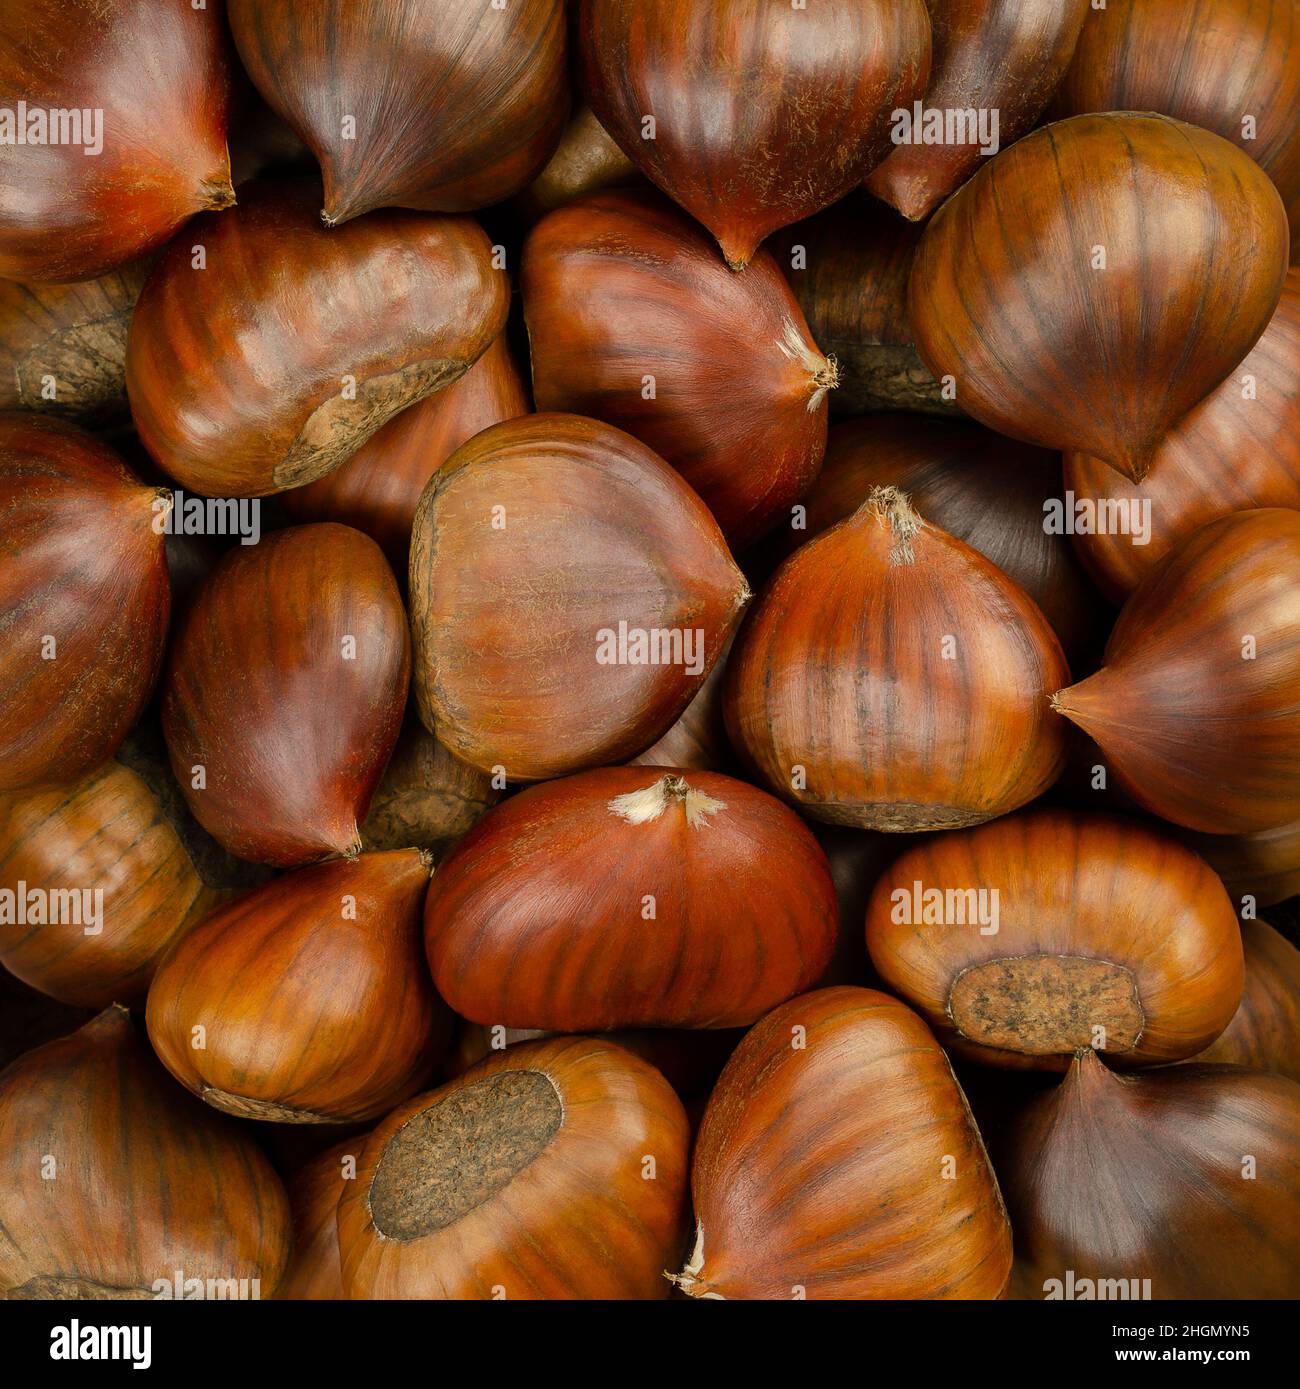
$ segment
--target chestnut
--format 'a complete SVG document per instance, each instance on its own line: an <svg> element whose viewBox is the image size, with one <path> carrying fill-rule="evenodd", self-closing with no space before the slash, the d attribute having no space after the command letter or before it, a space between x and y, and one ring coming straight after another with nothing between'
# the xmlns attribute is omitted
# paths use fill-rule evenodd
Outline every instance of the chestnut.
<svg viewBox="0 0 1300 1389"><path fill-rule="evenodd" d="M231 27L245 68L265 99L293 128L320 161L324 182L323 221L332 227L384 206L458 213L496 203L527 185L546 163L562 134L568 109L564 0L370 0L362 7L345 0L228 0Z"/></svg>
<svg viewBox="0 0 1300 1389"><path fill-rule="evenodd" d="M253 547L236 547L226 554L185 615L172 646L163 690L163 724L173 772L195 817L222 845L241 857L285 868L360 848L358 830L400 730L409 681L410 653L405 613L393 574L374 540L348 527L324 522L275 532Z"/></svg>
<svg viewBox="0 0 1300 1389"><path fill-rule="evenodd" d="M1204 862L1171 836L1120 818L1038 809L922 842L898 858L878 880L866 913L866 937L873 964L887 986L916 1008L950 1052L985 1064L1064 1069L1078 1049L1092 1046L1117 1065L1151 1065L1197 1055L1225 1029L1242 999L1243 949L1235 912L1220 880Z"/></svg>
<svg viewBox="0 0 1300 1389"><path fill-rule="evenodd" d="M677 473L646 447L618 429L576 415L525 415L485 430L458 449L426 487L415 516L410 565L411 622L415 649L415 686L422 720L452 753L482 770L515 781L540 780L631 757L654 743L673 724L705 679L750 594L710 513Z"/></svg>
<svg viewBox="0 0 1300 1389"><path fill-rule="evenodd" d="M780 534L787 552L851 515L866 501L873 487L892 485L906 493L913 508L929 522L977 550L1021 586L1048 619L1070 659L1090 651L1106 607L1098 598L1065 535L1048 533L1044 519L1054 500L1062 498L1060 457L1000 436L971 421L891 412L843 422L832 427L824 468L798 508L799 530L792 524ZM1112 468L1105 471L1122 482Z"/></svg>
<svg viewBox="0 0 1300 1389"><path fill-rule="evenodd" d="M930 22L922 0L858 0L853 4L786 5L759 0L730 0L724 9L709 0L661 0L649 7L636 0L581 0L575 13L584 92L602 125L643 172L716 237L729 266L742 270L768 234L834 203L853 189L890 150L890 114L923 95L930 68Z"/></svg>
<svg viewBox="0 0 1300 1389"><path fill-rule="evenodd" d="M337 1235L337 1208L346 1184L356 1178L356 1164L365 1136L343 1140L302 1167L288 1183L288 1197L293 1225L293 1253L276 1293L278 1300L344 1301Z"/></svg>
<svg viewBox="0 0 1300 1389"><path fill-rule="evenodd" d="M77 1032L31 1051L0 1073L0 1296L12 1299L150 1299L172 1291L177 1270L208 1288L215 1279L226 1290L209 1296L271 1296L290 1255L290 1217L284 1187L253 1140L234 1121L207 1109L173 1084L136 1032L126 1011L114 1006Z"/></svg>
<svg viewBox="0 0 1300 1389"><path fill-rule="evenodd" d="M1300 951L1264 920L1243 921L1242 934L1245 956L1245 983L1241 1003L1227 1027L1211 1045L1194 1059L1198 1062L1238 1065L1276 1072L1300 1082Z"/></svg>
<svg viewBox="0 0 1300 1389"><path fill-rule="evenodd" d="M1211 522L1184 539L1127 602L1107 643L1102 670L1051 697L1053 706L1096 741L1127 792L1144 808L1187 828L1209 833L1256 833L1300 820L1300 512L1280 507L1235 512Z"/></svg>
<svg viewBox="0 0 1300 1389"><path fill-rule="evenodd" d="M1277 306L1287 268L1289 234L1283 201L1265 173L1240 149L1206 130L1163 116L1129 111L1082 115L1041 127L988 161L930 220L914 255L909 284L909 312L918 350L935 377L953 382L957 404L982 423L1024 442L1090 454L1140 482L1164 434L1230 374L1259 338Z"/></svg>
<svg viewBox="0 0 1300 1389"><path fill-rule="evenodd" d="M86 1008L104 1008L114 1001L141 1002L162 952L215 901L154 795L136 773L111 761L70 786L0 798L0 891L11 894L12 910L0 911L0 962L20 978L63 1002Z"/></svg>
<svg viewBox="0 0 1300 1389"><path fill-rule="evenodd" d="M0 647L0 793L75 782L110 757L145 705L161 665L171 602L161 525L172 505L171 493L143 485L109 449L70 424L24 412L0 412L0 512L5 522L0 554L0 612L4 613L4 639Z"/></svg>
<svg viewBox="0 0 1300 1389"><path fill-rule="evenodd" d="M531 232L523 256L522 289L532 354L533 386L538 409L591 415L629 431L679 471L710 509L732 548L742 549L784 516L817 476L826 442L827 399L838 381L837 367L815 345L789 287L765 251L753 256L742 276L726 270L705 232L654 190L613 191L584 198L549 215Z"/></svg>
<svg viewBox="0 0 1300 1389"><path fill-rule="evenodd" d="M349 1298L522 1299L655 1299L669 1292L663 1273L677 1249L686 1181L688 1130L681 1104L663 1076L631 1053L600 1039L567 1037L529 1043L495 1054L454 1081L395 1110L372 1133L361 1152L356 1181L346 1184L338 1207L338 1237L344 1289Z"/></svg>
<svg viewBox="0 0 1300 1389"><path fill-rule="evenodd" d="M803 546L783 564L761 595L728 660L724 698L728 730L737 749L770 788L819 820L895 833L972 825L1017 808L1048 789L1065 765L1065 740L1049 721L1051 683L1066 667L1058 640L1035 604L1010 578L976 551L918 516L903 493L892 487L875 487L854 514Z"/></svg>
<svg viewBox="0 0 1300 1389"><path fill-rule="evenodd" d="M1011 1267L1011 1229L984 1145L945 1054L917 1015L893 998L868 988L834 987L797 997L767 1015L741 1041L714 1089L699 1130L691 1171L697 1234L689 1260L674 1282L697 1298L991 1299L1003 1292Z"/></svg>
<svg viewBox="0 0 1300 1389"><path fill-rule="evenodd" d="M208 496L260 496L309 483L343 462L398 411L459 379L479 357L504 326L510 289L484 232L470 219L384 212L332 231L319 224L314 180L261 181L241 189L239 208L221 217L205 217L164 251L139 297L128 340L126 378L133 419L141 440L160 466L188 490Z"/></svg>
<svg viewBox="0 0 1300 1389"><path fill-rule="evenodd" d="M729 776L643 767L604 768L528 789L492 810L440 865L426 900L426 946L437 989L458 1014L477 1023L578 1032L630 1027L734 1027L748 1025L777 1003L809 987L826 967L836 938L836 900L825 855L795 814L771 796Z"/></svg>
<svg viewBox="0 0 1300 1389"><path fill-rule="evenodd" d="M125 353L131 314L152 262L146 256L90 281L66 285L20 284L0 279L0 410L20 409L47 412L89 427L114 427L129 416L125 387Z"/></svg>
<svg viewBox="0 0 1300 1389"><path fill-rule="evenodd" d="M0 89L7 103L0 122L0 277L14 280L68 282L94 279L163 243L196 211L229 207L234 201L226 142L230 89L228 45L220 6L138 0L26 0L0 7Z"/></svg>
<svg viewBox="0 0 1300 1389"><path fill-rule="evenodd" d="M1300 1084L1283 1077L1233 1066L1177 1066L1120 1076L1109 1070L1096 1051L1082 1051L1058 1088L1032 1102L1011 1127L999 1165L1025 1278L1044 1295L1061 1298L1071 1282L1118 1279L1132 1298L1295 1298L1300 1295Z"/></svg>
<svg viewBox="0 0 1300 1389"><path fill-rule="evenodd" d="M174 1076L211 1106L238 1117L296 1123L361 1121L379 1116L420 1088L449 1037L449 1019L421 967L421 910L432 864L420 850L410 849L324 863L283 876L215 910L176 943L160 965L149 991L146 1022L155 1051Z"/></svg>

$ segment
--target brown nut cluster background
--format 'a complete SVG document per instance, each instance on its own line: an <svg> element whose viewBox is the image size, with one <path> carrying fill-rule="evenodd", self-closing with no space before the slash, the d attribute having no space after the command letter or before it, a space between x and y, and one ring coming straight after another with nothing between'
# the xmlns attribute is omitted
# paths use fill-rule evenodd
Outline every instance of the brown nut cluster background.
<svg viewBox="0 0 1300 1389"><path fill-rule="evenodd" d="M1300 0L22 0L0 0L0 1300L1270 1300L1300 1298Z"/></svg>

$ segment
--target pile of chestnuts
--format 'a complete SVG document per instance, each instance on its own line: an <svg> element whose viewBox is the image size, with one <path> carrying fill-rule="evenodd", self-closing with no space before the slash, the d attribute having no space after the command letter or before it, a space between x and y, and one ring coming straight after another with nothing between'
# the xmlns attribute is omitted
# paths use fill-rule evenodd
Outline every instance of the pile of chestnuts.
<svg viewBox="0 0 1300 1389"><path fill-rule="evenodd" d="M1285 0L28 0L0 6L0 964L0 1295L7 1298L688 1299L1296 1298L1300 1287L1300 691L1300 267L1300 3Z"/></svg>

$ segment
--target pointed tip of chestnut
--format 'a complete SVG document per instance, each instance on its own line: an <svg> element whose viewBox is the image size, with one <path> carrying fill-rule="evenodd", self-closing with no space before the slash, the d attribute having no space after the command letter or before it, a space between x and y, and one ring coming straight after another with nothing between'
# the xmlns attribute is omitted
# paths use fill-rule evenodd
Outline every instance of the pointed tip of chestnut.
<svg viewBox="0 0 1300 1389"><path fill-rule="evenodd" d="M912 563L914 559L912 543L922 527L921 519L911 505L908 494L893 486L874 486L862 508L864 514L889 527L894 541L889 560L894 564Z"/></svg>
<svg viewBox="0 0 1300 1389"><path fill-rule="evenodd" d="M219 211L227 209L235 205L237 200L229 171L204 180L200 186L202 209L206 211Z"/></svg>

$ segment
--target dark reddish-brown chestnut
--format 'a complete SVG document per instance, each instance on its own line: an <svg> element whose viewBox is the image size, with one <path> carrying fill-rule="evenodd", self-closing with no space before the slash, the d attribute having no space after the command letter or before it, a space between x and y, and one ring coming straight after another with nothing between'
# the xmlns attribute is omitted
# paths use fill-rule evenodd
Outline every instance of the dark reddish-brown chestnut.
<svg viewBox="0 0 1300 1389"><path fill-rule="evenodd" d="M857 512L794 552L763 591L728 660L724 698L728 730L736 747L773 790L820 820L888 831L916 831L971 825L1017 808L1048 789L1064 766L1065 740L1053 727L1048 699L1054 678L1067 668L1057 639L1035 603L1006 575L971 547L920 518L900 492L876 487Z"/></svg>
<svg viewBox="0 0 1300 1389"><path fill-rule="evenodd" d="M866 187L911 220L923 220L991 154L1020 137L1034 124L1052 96L1073 55L1090 0L926 0L933 30L933 64L922 110L904 112L908 119L896 125L896 148L869 176Z"/></svg>
<svg viewBox="0 0 1300 1389"><path fill-rule="evenodd" d="M201 220L162 254L139 298L128 341L126 377L133 418L141 440L166 472L189 489L207 496L260 496L308 483L343 462L396 413L463 376L503 329L510 289L485 233L471 219L385 211L331 232L314 215L318 190L313 180L266 181L241 189L239 209Z"/></svg>
<svg viewBox="0 0 1300 1389"><path fill-rule="evenodd" d="M1225 1031L1203 1052L1194 1059L1199 1062L1237 1065L1275 1072L1300 1082L1300 952L1266 921L1256 919L1242 922L1242 937L1245 955L1245 984L1241 1003Z"/></svg>
<svg viewBox="0 0 1300 1389"><path fill-rule="evenodd" d="M485 430L460 448L429 484L418 507L412 540L410 586L416 688L422 720L454 754L487 772L501 771L511 781L539 780L625 759L649 747L673 724L705 679L750 593L710 513L680 476L644 445L618 429L574 415L531 415Z"/></svg>
<svg viewBox="0 0 1300 1389"><path fill-rule="evenodd" d="M576 12L586 96L602 124L644 173L715 236L729 265L742 269L768 234L827 207L849 193L890 150L890 113L922 96L930 68L930 23L922 0L860 0L852 5L793 6L758 0L732 0L724 9L708 0L670 0L648 7L635 0L582 0Z"/></svg>
<svg viewBox="0 0 1300 1389"><path fill-rule="evenodd" d="M1295 1298L1300 1295L1300 1085L1283 1077L1233 1066L1173 1066L1119 1077L1093 1051L1087 1049L1076 1058L1059 1088L1033 1101L1014 1123L998 1167L1016 1235L1017 1263L1036 1295L1051 1298Z"/></svg>
<svg viewBox="0 0 1300 1389"><path fill-rule="evenodd" d="M1092 454L1135 480L1144 477L1157 446L1172 426L1228 376L1260 337L1277 305L1286 271L1289 236L1284 205L1266 174L1241 150L1208 131L1163 116L1126 112L1078 116L1040 128L990 160L930 220L912 262L908 312L921 356L937 377L954 381L957 403L984 424L1028 443Z"/></svg>
<svg viewBox="0 0 1300 1389"><path fill-rule="evenodd" d="M1235 143L1269 173L1288 203L1300 196L1300 21L1293 0L1201 0L1190 6L1183 0L1126 0L1100 7L1094 4L1083 26L1073 58L1053 101L1052 112L1062 115L1111 110L1157 111L1205 128Z"/></svg>
<svg viewBox="0 0 1300 1389"><path fill-rule="evenodd" d="M1126 603L1107 645L1102 669L1076 685L1052 695L1052 704L1099 744L1124 787L1141 806L1177 824L1207 833L1254 833L1300 820L1300 511L1272 508L1237 512L1209 523L1178 544L1165 565L1149 576Z"/></svg>
<svg viewBox="0 0 1300 1389"><path fill-rule="evenodd" d="M1083 454L1065 454L1065 482L1072 503L1075 543L1081 558L1103 589L1121 603L1147 574L1159 566L1178 542L1209 521L1233 511L1261 507L1300 507L1300 269L1288 272L1278 307L1260 340L1227 379L1188 414L1157 444L1148 474L1137 485L1101 461Z"/></svg>
<svg viewBox="0 0 1300 1389"><path fill-rule="evenodd" d="M1173 837L1121 819L1050 810L1034 811L919 843L888 867L873 892L865 923L872 962L887 986L917 1008L949 1051L986 1064L1064 1069L1077 1049L1092 1047L1123 1066L1158 1064L1196 1055L1225 1029L1242 999L1243 959L1238 920L1221 882L1205 863Z"/></svg>
<svg viewBox="0 0 1300 1389"><path fill-rule="evenodd" d="M343 1192L337 1217L344 1289L350 1298L483 1299L657 1299L670 1291L662 1271L673 1263L681 1236L689 1135L682 1105L662 1075L631 1053L600 1039L569 1037L525 1044L494 1055L452 1082L397 1109L378 1126L362 1150L357 1177Z"/></svg>
<svg viewBox="0 0 1300 1389"><path fill-rule="evenodd" d="M768 246L791 286L817 344L838 363L839 381L829 400L831 415L858 415L869 411L898 409L962 416L950 388L941 388L916 351L907 311L907 291L912 257L923 230L861 191L819 214L774 234Z"/></svg>
<svg viewBox="0 0 1300 1389"><path fill-rule="evenodd" d="M533 386L538 409L591 415L626 430L647 444L681 473L706 503L732 546L740 550L784 515L817 476L826 442L827 396L837 382L836 366L817 349L789 286L767 253L755 255L743 276L727 271L706 234L663 197L649 190L601 193L554 212L532 232L524 251L522 286L532 354Z"/></svg>
<svg viewBox="0 0 1300 1389"><path fill-rule="evenodd" d="M88 282L68 285L22 284L0 279L0 408L48 412L90 426L114 426L129 414L125 388L125 356L130 317L152 261L145 257Z"/></svg>
<svg viewBox="0 0 1300 1389"><path fill-rule="evenodd" d="M823 471L792 515L783 542L787 551L852 515L868 498L873 487L892 486L907 494L914 509L929 522L977 550L1021 586L1042 611L1072 658L1089 647L1104 607L1083 572L1062 526L1052 529L1053 515L1063 506L1059 456L1000 436L972 422L890 412L845 422L832 427Z"/></svg>
<svg viewBox="0 0 1300 1389"><path fill-rule="evenodd" d="M110 450L73 426L25 412L0 413L0 613L4 613L0 660L0 792L70 783L109 758L145 705L161 664L170 608L170 592L161 527L172 504L171 493L143 485Z"/></svg>
<svg viewBox="0 0 1300 1389"><path fill-rule="evenodd" d="M0 116L0 277L22 281L73 281L93 279L162 243L194 213L234 203L226 144L229 91L227 44L220 6L148 0L29 0L0 8L0 88L6 102Z"/></svg>
<svg viewBox="0 0 1300 1389"><path fill-rule="evenodd" d="M174 639L163 691L163 722L172 769L197 820L223 845L238 856L283 867L359 849L358 827L398 737L409 686L410 644L405 614L394 576L375 541L348 527L322 522L275 532L253 547L234 546L199 592Z"/></svg>
<svg viewBox="0 0 1300 1389"><path fill-rule="evenodd" d="M152 792L134 771L111 761L69 787L0 797L0 962L15 975L59 1000L89 1009L142 1001L158 959L170 944L214 900Z"/></svg>
<svg viewBox="0 0 1300 1389"><path fill-rule="evenodd" d="M339 521L367 533L380 544L399 578L406 581L412 525L423 487L457 448L484 428L529 412L528 396L503 333L457 382L403 410L373 435L347 461L315 481L281 494L285 511L300 521Z"/></svg>
<svg viewBox="0 0 1300 1389"><path fill-rule="evenodd" d="M746 1035L722 1073L699 1130L692 1172L697 1241L677 1285L693 1297L760 1299L996 1299L1006 1284L1011 1265L1011 1233L996 1181L970 1110L944 1053L916 1014L888 995L866 989L836 986L793 999L764 1018Z"/></svg>
<svg viewBox="0 0 1300 1389"><path fill-rule="evenodd" d="M731 777L642 767L600 769L526 790L495 809L454 849L436 873L426 904L426 947L438 990L458 1014L478 1023L579 1032L628 1027L738 1027L811 985L825 967L835 940L836 898L824 854L795 814L773 797Z"/></svg>
<svg viewBox="0 0 1300 1389"><path fill-rule="evenodd" d="M212 912L173 947L159 968L149 992L147 1017L150 1039L167 1069L211 1106L239 1117L297 1123L361 1121L381 1116L424 1084L449 1036L449 1020L421 965L421 913L432 864L420 850L410 849L321 864L284 876Z"/></svg>
<svg viewBox="0 0 1300 1389"><path fill-rule="evenodd" d="M289 123L318 159L324 179L323 220L332 226L385 206L458 213L495 204L526 186L548 161L563 132L568 109L564 0L370 0L362 6L346 0L320 0L305 6L295 0L229 0L230 24L245 68L267 102Z"/></svg>
<svg viewBox="0 0 1300 1389"><path fill-rule="evenodd" d="M170 1080L121 1008L110 1008L75 1033L25 1054L0 1076L0 1296L12 1299L148 1299L184 1296L271 1296L284 1270L290 1248L290 1219L284 1188L255 1142L237 1124L197 1103ZM182 1290L176 1290L177 1269L183 1276Z"/></svg>

